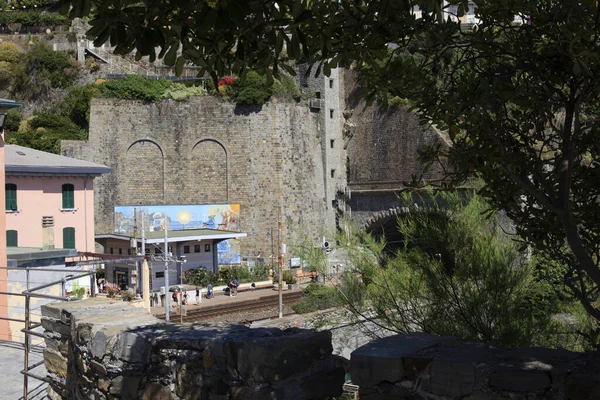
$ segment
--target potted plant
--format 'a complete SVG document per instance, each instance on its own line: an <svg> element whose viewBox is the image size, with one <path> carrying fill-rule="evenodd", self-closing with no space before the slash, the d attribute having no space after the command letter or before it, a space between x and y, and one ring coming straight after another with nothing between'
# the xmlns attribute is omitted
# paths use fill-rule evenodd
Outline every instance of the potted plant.
<svg viewBox="0 0 600 400"><path fill-rule="evenodd" d="M125 301L130 301L134 299L135 298L135 294L130 290L126 290L121 293L122 300Z"/></svg>
<svg viewBox="0 0 600 400"><path fill-rule="evenodd" d="M283 272L283 279L288 285L288 289L292 290L294 289L298 289L299 287L297 280L295 275L290 272L292 271L287 270Z"/></svg>
<svg viewBox="0 0 600 400"><path fill-rule="evenodd" d="M111 286L110 286L108 287L107 288L107 296L110 298L115 298L116 290L117 289Z"/></svg>

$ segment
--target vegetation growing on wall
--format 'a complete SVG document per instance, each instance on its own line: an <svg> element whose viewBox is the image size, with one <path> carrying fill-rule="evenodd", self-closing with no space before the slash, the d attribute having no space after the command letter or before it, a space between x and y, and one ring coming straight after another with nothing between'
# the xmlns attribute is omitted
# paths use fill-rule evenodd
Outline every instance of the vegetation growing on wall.
<svg viewBox="0 0 600 400"><path fill-rule="evenodd" d="M26 53L22 56L20 61L13 63L15 73L11 89L12 95L18 99L23 100L32 100L47 96L51 89L65 89L73 85L79 71L79 67L76 61L64 52L55 51L48 45L44 43L38 43L31 46Z"/></svg>
<svg viewBox="0 0 600 400"><path fill-rule="evenodd" d="M275 79L272 85L269 84L266 77L255 72L249 72L244 79L240 79L230 76L225 77L219 81L215 93L227 100L230 100L241 106L248 106L261 105L267 102L271 97L275 97L283 101L299 101L301 96L300 90L293 79L287 75L281 75L280 79Z"/></svg>

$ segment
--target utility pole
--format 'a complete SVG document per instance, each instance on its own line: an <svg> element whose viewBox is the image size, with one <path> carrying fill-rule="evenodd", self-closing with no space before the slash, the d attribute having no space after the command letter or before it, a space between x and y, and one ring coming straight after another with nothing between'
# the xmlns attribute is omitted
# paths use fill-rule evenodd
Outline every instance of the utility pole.
<svg viewBox="0 0 600 400"><path fill-rule="evenodd" d="M184 276L183 265L181 265L181 288L182 290L180 292L180 323L183 323L183 298L184 300L183 291L183 278Z"/></svg>
<svg viewBox="0 0 600 400"><path fill-rule="evenodd" d="M271 256L270 254L271 262L271 270L273 273L274 269L274 259L275 255L274 250L274 240L272 226L270 229L270 233L269 233L271 241Z"/></svg>
<svg viewBox="0 0 600 400"><path fill-rule="evenodd" d="M283 318L283 302L282 293L283 289L282 282L282 271L283 271L282 267L283 261L282 263L281 244L281 223L278 217L278 252L279 274L279 318Z"/></svg>
<svg viewBox="0 0 600 400"><path fill-rule="evenodd" d="M167 225L167 214L165 211L164 216L164 249L165 271L165 318L168 323L170 319L169 282L169 261L168 248Z"/></svg>

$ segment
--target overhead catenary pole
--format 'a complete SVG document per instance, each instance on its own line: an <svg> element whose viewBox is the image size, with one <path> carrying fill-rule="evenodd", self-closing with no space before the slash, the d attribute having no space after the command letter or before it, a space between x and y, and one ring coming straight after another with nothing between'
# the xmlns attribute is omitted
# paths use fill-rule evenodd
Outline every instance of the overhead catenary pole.
<svg viewBox="0 0 600 400"><path fill-rule="evenodd" d="M170 311L169 290L169 264L168 247L167 224L167 215L165 211L164 216L164 249L165 271L165 318L168 323L170 320Z"/></svg>
<svg viewBox="0 0 600 400"><path fill-rule="evenodd" d="M279 217L279 211L278 213L278 247L279 281L279 318L283 318L283 300L282 293L283 289L282 276L282 270L283 272L282 266L281 241L281 223Z"/></svg>

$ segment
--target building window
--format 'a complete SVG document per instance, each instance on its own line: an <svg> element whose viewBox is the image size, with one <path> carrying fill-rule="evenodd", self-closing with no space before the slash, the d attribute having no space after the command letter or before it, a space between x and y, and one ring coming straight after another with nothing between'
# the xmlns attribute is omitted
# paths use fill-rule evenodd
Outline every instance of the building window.
<svg viewBox="0 0 600 400"><path fill-rule="evenodd" d="M71 227L65 227L67 228L63 228L63 248L66 249L75 249L75 228Z"/></svg>
<svg viewBox="0 0 600 400"><path fill-rule="evenodd" d="M330 148L332 149L334 148L334 144L335 140L333 139L331 139L330 142Z"/></svg>
<svg viewBox="0 0 600 400"><path fill-rule="evenodd" d="M127 250L128 255L131 256L132 254L132 250L133 249L129 248Z"/></svg>
<svg viewBox="0 0 600 400"><path fill-rule="evenodd" d="M333 119L334 117L334 109L330 109L330 119Z"/></svg>
<svg viewBox="0 0 600 400"><path fill-rule="evenodd" d="M109 254L114 254L114 249L112 246L109 251L111 253Z"/></svg>
<svg viewBox="0 0 600 400"><path fill-rule="evenodd" d="M321 92L318 91L315 93L315 97L316 99L320 99L321 97Z"/></svg>
<svg viewBox="0 0 600 400"><path fill-rule="evenodd" d="M164 278L164 271L162 272L156 272L156 278Z"/></svg>
<svg viewBox="0 0 600 400"><path fill-rule="evenodd" d="M15 230L7 230L6 233L6 243L7 247L18 247L18 232Z"/></svg>
<svg viewBox="0 0 600 400"><path fill-rule="evenodd" d="M65 209L71 209L75 208L74 205L74 185L72 184L63 184L62 187L62 208Z"/></svg>
<svg viewBox="0 0 600 400"><path fill-rule="evenodd" d="M122 248L119 248L118 251L119 255L122 255Z"/></svg>
<svg viewBox="0 0 600 400"><path fill-rule="evenodd" d="M186 254L190 253L190 246L184 246L184 253Z"/></svg>
<svg viewBox="0 0 600 400"><path fill-rule="evenodd" d="M210 252L211 250L211 245L209 244L205 244L205 252Z"/></svg>
<svg viewBox="0 0 600 400"><path fill-rule="evenodd" d="M331 174L331 178L335 178L335 171L336 171L335 169L331 169L330 174Z"/></svg>
<svg viewBox="0 0 600 400"><path fill-rule="evenodd" d="M5 197L6 203L5 207L6 211L17 211L17 186L16 184L12 184L8 183L10 184L5 184Z"/></svg>
<svg viewBox="0 0 600 400"><path fill-rule="evenodd" d="M332 80L331 78L329 81L329 87L332 88L333 88L334 82L333 78Z"/></svg>
<svg viewBox="0 0 600 400"><path fill-rule="evenodd" d="M194 252L197 253L201 252L201 246L199 245L194 245Z"/></svg>

